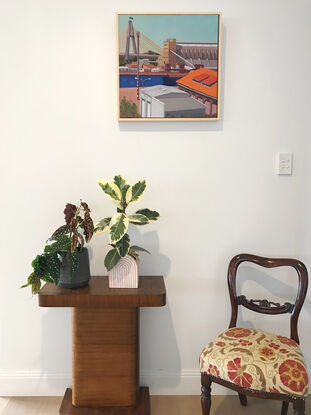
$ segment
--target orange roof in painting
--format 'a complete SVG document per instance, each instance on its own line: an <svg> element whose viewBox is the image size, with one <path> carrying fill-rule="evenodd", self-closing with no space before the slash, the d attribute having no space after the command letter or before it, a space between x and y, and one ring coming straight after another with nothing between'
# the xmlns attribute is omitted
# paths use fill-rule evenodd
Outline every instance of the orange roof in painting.
<svg viewBox="0 0 311 415"><path fill-rule="evenodd" d="M218 76L217 71L205 68L201 68L199 69L190 71L188 74L176 81L178 85L182 86L186 88L205 95L210 97L217 98L218 94Z"/></svg>
<svg viewBox="0 0 311 415"><path fill-rule="evenodd" d="M144 64L142 65L144 69L151 69L155 68L155 65L149 64Z"/></svg>
<svg viewBox="0 0 311 415"><path fill-rule="evenodd" d="M131 68L137 68L137 63L128 63L127 62L126 67Z"/></svg>

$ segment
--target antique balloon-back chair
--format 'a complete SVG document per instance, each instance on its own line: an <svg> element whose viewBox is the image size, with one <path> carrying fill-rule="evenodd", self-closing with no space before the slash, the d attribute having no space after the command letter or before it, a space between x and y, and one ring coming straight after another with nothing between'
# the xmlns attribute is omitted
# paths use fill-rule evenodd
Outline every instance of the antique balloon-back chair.
<svg viewBox="0 0 311 415"><path fill-rule="evenodd" d="M260 257L248 254L241 254L234 257L229 264L228 275L228 282L232 311L229 329L221 334L204 349L200 356L201 382L201 403L203 415L209 415L211 406L211 383L214 382L227 387L238 392L241 405L247 406L247 395L261 398L279 400L283 401L281 415L287 415L288 404L292 401L295 415L305 415L305 398L308 392L308 377L305 362L299 346L299 339L297 329L298 318L307 292L308 284L308 274L305 265L300 261L293 259L275 259ZM264 300L249 300L243 295L237 295L236 288L236 276L239 265L246 261L268 268L287 266L293 267L298 272L298 293L294 305L288 302L282 305ZM272 315L290 313L290 338L254 329L236 327L238 312L238 304L256 312Z"/></svg>

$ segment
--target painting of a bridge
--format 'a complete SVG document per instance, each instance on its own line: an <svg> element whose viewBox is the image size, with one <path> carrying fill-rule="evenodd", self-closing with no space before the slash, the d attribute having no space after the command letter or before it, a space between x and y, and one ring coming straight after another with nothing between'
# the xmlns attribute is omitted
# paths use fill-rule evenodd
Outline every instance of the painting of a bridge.
<svg viewBox="0 0 311 415"><path fill-rule="evenodd" d="M173 14L158 13L152 14L137 13L131 14L117 13L118 37L118 81L119 103L119 121L192 120L219 120L219 88L220 74L219 70L221 13L199 13L187 14L183 13Z"/></svg>

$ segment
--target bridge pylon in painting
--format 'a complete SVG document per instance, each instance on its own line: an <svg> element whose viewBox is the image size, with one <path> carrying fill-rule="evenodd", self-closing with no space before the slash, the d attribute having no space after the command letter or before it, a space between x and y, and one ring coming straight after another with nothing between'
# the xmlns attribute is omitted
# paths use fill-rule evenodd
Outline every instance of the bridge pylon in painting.
<svg viewBox="0 0 311 415"><path fill-rule="evenodd" d="M136 56L137 54L137 50L135 38L133 23L133 18L131 17L129 17L127 32L126 44L125 55L125 60L127 63L129 59L130 47L130 43L132 40L133 51Z"/></svg>
<svg viewBox="0 0 311 415"><path fill-rule="evenodd" d="M124 60L128 63L130 58L137 58L137 30L134 26L134 22L133 17L130 17L128 23L127 27L125 27L123 31L119 33L119 55L124 57ZM157 44L146 36L140 31L140 58L153 58L157 55L162 55L162 48Z"/></svg>

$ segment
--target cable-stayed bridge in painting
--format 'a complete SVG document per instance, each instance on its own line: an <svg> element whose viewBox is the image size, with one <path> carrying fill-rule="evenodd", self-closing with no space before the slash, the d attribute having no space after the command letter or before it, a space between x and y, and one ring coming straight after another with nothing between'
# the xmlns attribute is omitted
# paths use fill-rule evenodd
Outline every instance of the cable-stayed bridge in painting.
<svg viewBox="0 0 311 415"><path fill-rule="evenodd" d="M171 117L216 117L218 109L218 57L219 47L218 42L186 41L171 36L174 31L170 30L171 37L164 37L160 46L139 30L134 21L135 17L128 16L128 25L119 34L119 80L121 117L164 118ZM181 31L176 29L176 33L180 35ZM164 92L167 96L163 97Z"/></svg>
<svg viewBox="0 0 311 415"><path fill-rule="evenodd" d="M133 23L130 17L128 24L128 27L121 32L119 38L119 55L123 57L128 62L129 58L137 58L137 34L139 34L139 58L153 59L157 56L163 56L165 53L165 48L167 49L165 62L167 71L173 62L185 65L190 69L194 69L198 66L216 70L218 66L218 43L198 42L190 42L176 41L171 44L171 39L164 40L163 47L161 47L145 35L134 28ZM172 50L171 45L175 45Z"/></svg>
<svg viewBox="0 0 311 415"><path fill-rule="evenodd" d="M134 27L130 25L122 31L119 36L119 56L126 56L127 48L127 44L129 45L128 52L128 57L137 57L137 51L136 47L137 33L138 32ZM162 48L154 42L141 32L140 33L139 40L140 58L151 58L155 56L154 52L155 53L160 55L162 52Z"/></svg>

